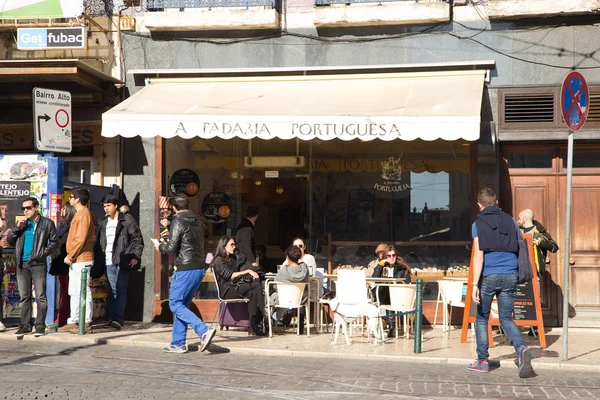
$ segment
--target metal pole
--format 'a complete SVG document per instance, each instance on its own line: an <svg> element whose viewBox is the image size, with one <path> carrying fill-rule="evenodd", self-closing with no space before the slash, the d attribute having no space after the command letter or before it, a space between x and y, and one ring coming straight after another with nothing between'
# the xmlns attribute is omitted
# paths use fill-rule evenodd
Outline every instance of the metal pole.
<svg viewBox="0 0 600 400"><path fill-rule="evenodd" d="M80 295L79 314L78 335L85 335L85 324L86 307L87 285L87 278L88 268L84 267L81 271L81 278Z"/></svg>
<svg viewBox="0 0 600 400"><path fill-rule="evenodd" d="M416 285L416 309L417 311L415 319L414 336L414 353L421 354L422 346L422 308L423 298L422 294L423 286L423 279L418 277Z"/></svg>
<svg viewBox="0 0 600 400"><path fill-rule="evenodd" d="M571 217L571 200L572 178L573 150L573 131L569 129L568 142L567 165L566 203L565 232L565 243L563 247L564 255L564 268L563 311L563 352L562 361L568 361L568 328L569 306L569 280L570 266L569 262L570 258Z"/></svg>

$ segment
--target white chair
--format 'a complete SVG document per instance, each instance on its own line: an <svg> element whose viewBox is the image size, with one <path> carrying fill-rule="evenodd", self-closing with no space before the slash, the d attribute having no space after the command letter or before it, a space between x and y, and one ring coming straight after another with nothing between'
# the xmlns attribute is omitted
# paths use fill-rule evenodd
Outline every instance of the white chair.
<svg viewBox="0 0 600 400"><path fill-rule="evenodd" d="M381 310L388 310L394 313L402 313L416 310L415 309L416 291L416 284L386 284L381 286L387 286L389 289L390 305L380 305ZM403 314L404 332L405 339L409 338L410 325L414 318L414 314ZM397 339L398 337L399 317L396 315L395 333Z"/></svg>
<svg viewBox="0 0 600 400"><path fill-rule="evenodd" d="M345 319L348 321L353 321L361 319L364 315L365 310L369 310L368 306L377 308L377 315L381 314L377 303L369 301L365 270L351 270L343 269L338 271L336 286L336 298L339 306L353 314L352 309L356 310L357 314ZM381 326L378 318L376 329L371 325L368 334L370 340L371 330L377 338L376 330L380 330Z"/></svg>
<svg viewBox="0 0 600 400"><path fill-rule="evenodd" d="M468 283L464 280L442 280L438 282L438 298L436 302L436 308L433 325L435 326L437 321L437 316L439 304L443 304L443 308L442 312L443 316L443 332L450 331L453 307L460 307L465 308L465 303L463 299L464 284ZM474 335L474 324L471 324L472 335ZM450 309L448 313L448 308Z"/></svg>
<svg viewBox="0 0 600 400"><path fill-rule="evenodd" d="M296 282L292 283L288 282L269 281L267 285L266 293L270 293L269 286L274 284L277 285L278 300L278 304L271 303L270 295L267 298L267 307L268 315L272 316L272 308L298 309L297 317L298 321L297 326L297 334L300 335L300 309L304 306L306 311L307 337L310 337L310 301L308 301L303 306L302 299L307 283L305 282ZM272 337L272 318L268 318L269 322L269 336Z"/></svg>

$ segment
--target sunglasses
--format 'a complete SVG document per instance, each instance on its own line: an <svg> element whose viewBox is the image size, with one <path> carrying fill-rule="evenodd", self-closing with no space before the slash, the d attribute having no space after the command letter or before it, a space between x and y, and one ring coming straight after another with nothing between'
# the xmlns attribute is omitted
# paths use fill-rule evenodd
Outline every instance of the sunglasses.
<svg viewBox="0 0 600 400"><path fill-rule="evenodd" d="M397 256L397 254L388 254L387 257L390 258L396 258Z"/></svg>
<svg viewBox="0 0 600 400"><path fill-rule="evenodd" d="M35 207L31 206L23 206L25 207L21 207L22 212L23 211L27 210L31 210Z"/></svg>
<svg viewBox="0 0 600 400"><path fill-rule="evenodd" d="M70 195L70 199L74 199L75 197L72 195Z"/></svg>
<svg viewBox="0 0 600 400"><path fill-rule="evenodd" d="M299 248L304 248L304 245L303 244L299 244L295 246Z"/></svg>

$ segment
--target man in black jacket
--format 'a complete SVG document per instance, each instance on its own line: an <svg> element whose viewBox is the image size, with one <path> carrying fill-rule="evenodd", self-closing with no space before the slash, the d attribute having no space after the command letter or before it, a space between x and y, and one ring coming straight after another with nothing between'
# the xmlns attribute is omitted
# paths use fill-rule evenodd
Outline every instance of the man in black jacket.
<svg viewBox="0 0 600 400"><path fill-rule="evenodd" d="M172 338L170 345L164 348L164 352L177 353L187 353L186 334L189 324L201 339L200 351L204 351L208 346L216 333L216 329L209 329L207 325L190 310L189 306L203 279L206 271L204 249L204 232L199 217L189 210L189 199L184 195L178 194L170 201L175 214L170 226L171 231L168 243L162 243L155 242L155 249L162 253L175 254L175 265L170 287L169 306L175 317L173 325Z"/></svg>
<svg viewBox="0 0 600 400"><path fill-rule="evenodd" d="M45 322L47 310L46 290L47 258L54 250L58 242L57 232L54 222L44 217L39 214L39 203L36 198L28 197L23 201L22 206L24 217L18 221L16 229L7 231L8 244L15 247L15 258L18 264L17 273L17 281L20 297L20 307L21 317L20 326L15 334L18 339L31 332L31 318L32 282L35 289L36 295L37 311L34 336L38 337L45 334Z"/></svg>
<svg viewBox="0 0 600 400"><path fill-rule="evenodd" d="M141 259L144 243L138 224L130 214L119 213L117 197L108 195L101 199L106 216L101 225L96 246L101 252L100 257L95 257L94 262L106 263L106 273L109 284L110 292L108 298L108 305L110 316L109 326L117 330L121 329L124 323L124 314L127 295L127 289L130 270L138 268Z"/></svg>
<svg viewBox="0 0 600 400"><path fill-rule="evenodd" d="M246 258L246 264L242 269L249 268L254 270L258 270L257 255L255 239L255 224L258 217L258 207L252 205L247 207L246 218L242 220L237 229L235 240L237 248Z"/></svg>

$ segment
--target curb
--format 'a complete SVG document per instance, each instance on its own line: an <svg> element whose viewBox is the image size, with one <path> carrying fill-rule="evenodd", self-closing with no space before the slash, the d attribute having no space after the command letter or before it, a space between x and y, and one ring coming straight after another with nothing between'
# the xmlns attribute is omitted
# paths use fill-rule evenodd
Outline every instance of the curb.
<svg viewBox="0 0 600 400"><path fill-rule="evenodd" d="M359 354L316 351L308 351L285 349L273 349L250 347L227 347L230 353L234 353L250 355L262 355L290 357L352 359L357 360L380 361L413 362L432 364L465 366L473 360L456 357L441 357L418 355L387 355L363 353ZM165 346L165 342L141 340L113 339L109 337L94 337L90 335L81 336L72 334L48 334L39 339L29 335L25 336L23 340L30 341L62 343L70 343L84 346L107 345L133 347L161 349ZM537 361L533 360L532 365L535 369L544 370L551 370L600 372L600 365L579 364L560 361L554 362ZM514 366L514 360L498 360L499 366ZM0 335L0 341L16 340L13 336ZM214 343L219 346L228 343L226 339Z"/></svg>

